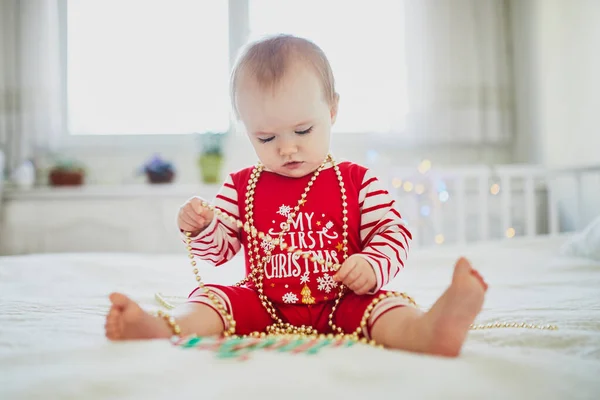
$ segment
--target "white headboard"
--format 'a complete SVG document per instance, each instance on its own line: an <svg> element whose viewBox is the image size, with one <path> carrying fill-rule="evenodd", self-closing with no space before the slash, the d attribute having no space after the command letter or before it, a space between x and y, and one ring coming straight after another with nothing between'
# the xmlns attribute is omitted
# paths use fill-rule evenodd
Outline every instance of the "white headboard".
<svg viewBox="0 0 600 400"><path fill-rule="evenodd" d="M582 229L590 219L600 214L600 166L562 169L547 169L531 165L473 166L437 169L432 167L429 161L425 160L416 168L396 168L391 170L387 182L392 194L398 202L398 209L409 224L414 237L414 245L421 246L505 239L521 236L535 236L553 234Z"/></svg>

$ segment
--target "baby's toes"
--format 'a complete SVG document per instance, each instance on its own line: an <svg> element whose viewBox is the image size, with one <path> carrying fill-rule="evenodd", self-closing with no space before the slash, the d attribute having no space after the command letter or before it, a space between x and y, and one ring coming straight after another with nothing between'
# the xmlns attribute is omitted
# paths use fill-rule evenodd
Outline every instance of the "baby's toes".
<svg viewBox="0 0 600 400"><path fill-rule="evenodd" d="M106 336L110 338L114 338L118 336L119 328L121 324L122 312L116 308L118 307L112 306L106 318L105 327Z"/></svg>
<svg viewBox="0 0 600 400"><path fill-rule="evenodd" d="M106 337L111 340L116 340L120 338L120 331L114 326L110 326L112 327L107 328L106 333Z"/></svg>
<svg viewBox="0 0 600 400"><path fill-rule="evenodd" d="M471 273L480 283L484 288L484 290L486 290L488 289L488 285L487 284L481 275L477 270L473 269L471 272Z"/></svg>

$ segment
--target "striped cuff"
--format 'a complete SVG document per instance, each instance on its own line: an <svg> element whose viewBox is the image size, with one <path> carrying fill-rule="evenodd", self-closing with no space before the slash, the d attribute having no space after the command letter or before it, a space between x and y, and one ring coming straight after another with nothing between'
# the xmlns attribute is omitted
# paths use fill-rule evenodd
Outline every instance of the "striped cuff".
<svg viewBox="0 0 600 400"><path fill-rule="evenodd" d="M212 301L205 292L200 292L200 288L197 288L188 298L187 302L191 303L195 303L204 304L208 306L214 310L218 314L222 321L225 331L229 330L229 322L221 313ZM218 300L228 313L232 314L232 308L231 303L227 295L221 290L213 287L207 288L216 296Z"/></svg>
<svg viewBox="0 0 600 400"><path fill-rule="evenodd" d="M383 278L380 273L379 269L379 265L377 261L365 254L359 253L358 253L354 255L359 256L363 258L368 261L371 266L372 267L376 277L376 285L374 289L366 293L369 294L374 294L378 292L383 286L384 285L383 280Z"/></svg>
<svg viewBox="0 0 600 400"><path fill-rule="evenodd" d="M201 232L197 235L189 238L193 241L192 242L200 240L210 236L210 234L214 233L218 218L215 216L212 220L210 224ZM185 232L181 231L182 239L183 237L184 242L186 241L187 237L185 234Z"/></svg>
<svg viewBox="0 0 600 400"><path fill-rule="evenodd" d="M389 311L395 308L402 307L414 307L409 300L402 297L388 297L377 304L373 309L371 313L367 322L367 326L363 328L363 333L365 337L369 340L371 340L371 330L374 325L380 317Z"/></svg>

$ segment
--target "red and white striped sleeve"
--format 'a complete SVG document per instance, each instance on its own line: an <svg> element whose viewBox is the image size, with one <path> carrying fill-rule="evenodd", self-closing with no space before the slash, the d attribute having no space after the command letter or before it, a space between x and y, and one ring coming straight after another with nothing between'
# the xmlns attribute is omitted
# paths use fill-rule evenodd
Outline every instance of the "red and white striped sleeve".
<svg viewBox="0 0 600 400"><path fill-rule="evenodd" d="M215 216L208 227L197 236L192 238L191 246L192 248L191 253L200 259L207 261L216 266L220 266L234 257L241 248L240 231L236 224L228 220L223 220ZM215 207L239 220L238 194L230 174L222 186L213 203Z"/></svg>
<svg viewBox="0 0 600 400"><path fill-rule="evenodd" d="M391 281L404 266L408 255L409 245L412 236L400 214L394 207L396 202L371 171L367 170L364 176L359 194L359 206L361 210L361 218L360 235L363 249L360 255L367 259L374 269L377 279L377 285L371 293L376 292Z"/></svg>

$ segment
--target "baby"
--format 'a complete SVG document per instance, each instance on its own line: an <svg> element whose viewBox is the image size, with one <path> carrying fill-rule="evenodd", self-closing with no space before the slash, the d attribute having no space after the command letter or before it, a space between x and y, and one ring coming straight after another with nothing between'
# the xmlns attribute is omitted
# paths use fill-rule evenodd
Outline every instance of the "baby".
<svg viewBox="0 0 600 400"><path fill-rule="evenodd" d="M232 334L243 335L271 330L273 325L301 327L312 332L354 334L390 348L446 356L458 356L471 324L481 310L487 285L466 259L461 258L456 263L451 284L428 312L421 312L404 296L382 290L405 265L411 235L396 209L394 200L370 170L351 162L336 162L330 154L331 127L336 121L339 99L329 62L320 48L308 40L288 35L278 35L252 43L240 55L232 73L231 94L234 112L244 126L261 164L228 175L214 203L215 208L234 219L216 217L200 197L189 199L179 210L178 223L183 239L190 238L189 250L198 258L219 266L230 260L244 247L247 277L242 284L233 286L206 285L207 291L197 289L191 293L186 303L176 308L172 319L151 315L122 293L110 294L112 306L106 320L106 336L112 340L167 338L175 334L209 336ZM234 221L239 220L267 236L252 237ZM277 246L268 238L282 238Z"/></svg>

